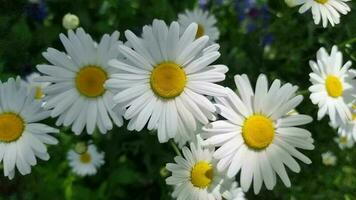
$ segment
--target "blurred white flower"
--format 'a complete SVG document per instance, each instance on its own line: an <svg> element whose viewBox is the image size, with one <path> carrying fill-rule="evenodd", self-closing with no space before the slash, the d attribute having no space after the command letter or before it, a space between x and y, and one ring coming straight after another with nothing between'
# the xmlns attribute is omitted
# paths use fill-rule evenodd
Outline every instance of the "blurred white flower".
<svg viewBox="0 0 356 200"><path fill-rule="evenodd" d="M338 145L341 150L342 150L346 148L352 148L354 145L354 141L352 139L345 136L338 136L340 137L335 137L334 140Z"/></svg>
<svg viewBox="0 0 356 200"><path fill-rule="evenodd" d="M186 10L185 12L178 15L178 21L179 23L182 27L182 31L184 31L190 24L195 23L199 26L198 27L196 34L196 39L205 35L209 36L210 42L214 42L219 39L219 35L220 35L218 28L216 26L217 21L214 15L211 13L198 8L193 9L195 10Z"/></svg>
<svg viewBox="0 0 356 200"><path fill-rule="evenodd" d="M335 128L337 127L338 129L338 133L340 136L341 137L345 137L350 143L350 139L352 143L353 142L356 141L356 107L354 103L350 103L347 105L349 105L352 116L352 118L348 120L344 123L339 120L337 120L335 124L331 124L331 126Z"/></svg>
<svg viewBox="0 0 356 200"><path fill-rule="evenodd" d="M322 157L322 161L324 165L329 166L335 166L337 162L337 158L334 154L333 152L329 151L326 152L321 155Z"/></svg>
<svg viewBox="0 0 356 200"><path fill-rule="evenodd" d="M80 22L79 18L75 15L70 13L68 13L63 17L62 22L62 24L64 28L68 30L77 28L78 27Z"/></svg>
<svg viewBox="0 0 356 200"><path fill-rule="evenodd" d="M97 173L97 169L103 165L105 163L104 158L104 153L102 152L98 152L98 151L95 145L91 144L87 148L84 152L76 152L75 150L71 150L69 151L67 156L69 161L69 165L70 165L74 173L80 176L83 176L94 175ZM77 147L76 150L78 150Z"/></svg>
<svg viewBox="0 0 356 200"><path fill-rule="evenodd" d="M26 81L29 93L31 90L35 90L35 94L34 98L37 100L42 100L43 96L44 98L44 94L43 90L46 86L50 85L50 82L36 82L35 80L36 78L42 76L38 73L34 72L32 73L26 77L25 81Z"/></svg>

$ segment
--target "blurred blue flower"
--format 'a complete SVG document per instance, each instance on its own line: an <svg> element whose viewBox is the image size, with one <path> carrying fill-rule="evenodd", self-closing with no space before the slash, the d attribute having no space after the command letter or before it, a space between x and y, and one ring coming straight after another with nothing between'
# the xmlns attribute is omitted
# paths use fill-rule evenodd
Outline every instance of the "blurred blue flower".
<svg viewBox="0 0 356 200"><path fill-rule="evenodd" d="M274 39L274 38L273 34L269 33L268 33L264 35L262 39L262 45L264 46L268 46L272 44Z"/></svg>
<svg viewBox="0 0 356 200"><path fill-rule="evenodd" d="M44 1L45 0L40 0L37 2L30 2L25 6L25 10L26 14L29 18L31 18L36 21L42 22L47 16L48 14L48 10L47 6Z"/></svg>
<svg viewBox="0 0 356 200"><path fill-rule="evenodd" d="M237 13L238 19L237 19L246 33L250 33L255 31L258 29L262 29L263 31L267 31L269 25L270 15L269 11L268 10L268 6L266 5L266 1L260 0L235 0L235 8ZM273 40L273 36L271 33L267 33L262 39L262 43L264 47L265 46L271 44Z"/></svg>
<svg viewBox="0 0 356 200"><path fill-rule="evenodd" d="M199 7L204 10L205 10L208 2L208 0L199 0Z"/></svg>

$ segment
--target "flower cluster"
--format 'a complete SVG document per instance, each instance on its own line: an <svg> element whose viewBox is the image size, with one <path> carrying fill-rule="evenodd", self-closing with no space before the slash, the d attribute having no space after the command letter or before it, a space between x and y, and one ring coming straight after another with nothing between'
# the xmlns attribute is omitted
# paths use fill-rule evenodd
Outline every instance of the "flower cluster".
<svg viewBox="0 0 356 200"><path fill-rule="evenodd" d="M22 175L29 174L32 166L38 164L36 159L49 160L46 144L56 145L58 141L54 136L59 130L39 122L50 117L56 119L56 126L68 127L76 136L85 133L91 135L97 130L104 135L116 126L122 127L126 119L128 131L140 131L144 129L156 131L159 143L171 141L177 143L183 153L174 158L174 163L168 163L165 168L171 173L165 182L174 187L172 198L194 200L206 199L213 200L227 200L245 199L244 194L252 186L255 194L259 193L263 185L271 191L277 183L278 176L287 188L292 184L286 169L297 173L302 171L298 161L307 164L313 162L301 151L314 149L312 133L303 126L313 121L312 117L295 111L304 98L298 92L298 86L276 79L269 82L266 74L260 74L255 84L251 84L249 77L245 74L233 76L237 88L230 89L218 83L224 81L229 68L216 60L220 57L218 39L220 34L216 25L217 19L208 12L196 9L179 15L178 20L169 23L156 19L149 25L143 26L141 36L129 30L123 32L127 42L119 41L119 31L103 35L98 43L82 28L77 28L80 19L70 14L63 19L63 24L69 33L59 35L65 51L49 48L42 55L49 63L36 65L40 74L33 74L24 81L18 78L0 84L0 159L4 164L4 175L13 178L17 169ZM318 119L329 116L331 126L338 129L340 137L336 139L341 149L351 147L356 139L356 105L355 101L356 92L355 71L351 69L351 61L343 63L341 53L335 45L330 54L323 48L317 51L317 61L310 61L311 102L319 106ZM70 150L67 156L74 173L80 176L94 175L104 163L104 152L99 152L94 144L78 143L74 150ZM339 15L336 11L346 14L349 10L344 0L297 0L289 3L293 5L302 5L301 13L311 7L316 25L322 17L324 28L328 22L333 25L339 23ZM322 156L324 165L334 165L337 161L330 152Z"/></svg>

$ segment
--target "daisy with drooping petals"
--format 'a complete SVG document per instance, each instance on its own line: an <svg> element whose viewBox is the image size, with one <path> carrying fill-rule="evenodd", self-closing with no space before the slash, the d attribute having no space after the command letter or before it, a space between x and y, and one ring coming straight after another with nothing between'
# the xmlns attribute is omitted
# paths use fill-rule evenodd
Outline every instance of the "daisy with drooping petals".
<svg viewBox="0 0 356 200"><path fill-rule="evenodd" d="M233 177L241 171L240 176L240 184L244 191L247 191L253 182L254 193L259 193L263 182L270 191L276 185L276 173L280 177L286 186L290 187L291 183L288 176L284 165L296 172L300 172L300 167L295 158L300 160L305 163L310 164L311 160L298 151L296 148L311 150L314 148L311 133L304 129L295 126L307 124L313 120L310 116L298 114L294 115L288 115L287 113L292 110L302 102L303 98L301 95L296 96L297 87L288 83L281 86L281 80L275 80L268 90L268 80L265 75L260 75L257 81L255 92L253 90L247 75L235 75L235 82L237 86L238 95L227 87L227 98L220 97L216 98L218 113L226 120L219 120L211 123L204 127L201 136L206 139L203 145L211 145L219 148L214 152L214 158L219 160L217 167L221 171L227 170L228 177Z"/></svg>
<svg viewBox="0 0 356 200"><path fill-rule="evenodd" d="M41 76L39 73L34 72L27 76L25 80L28 85L28 91L35 90L35 99L40 100L44 97L44 94L43 89L51 84L48 82L36 82L35 79Z"/></svg>
<svg viewBox="0 0 356 200"><path fill-rule="evenodd" d="M223 193L223 198L226 200L246 200L245 195L245 194L240 186L239 188L238 185L236 181L232 183L230 189L227 191Z"/></svg>
<svg viewBox="0 0 356 200"><path fill-rule="evenodd" d="M300 13L304 13L308 10L311 9L314 21L315 24L319 24L321 21L324 28L328 26L328 22L333 26L340 23L340 14L346 15L347 13L351 11L350 7L344 2L352 1L350 0L285 0L288 5L291 6L297 6L303 4L300 8L299 11Z"/></svg>
<svg viewBox="0 0 356 200"><path fill-rule="evenodd" d="M44 89L46 103L44 107L51 110L51 116L55 117L59 116L56 125L72 126L72 131L76 134L80 134L85 126L88 134L94 133L96 125L101 133L105 133L113 128L113 123L120 127L123 123L121 108L113 108L113 94L104 88L104 83L116 69L108 67L108 61L118 57L119 53L116 48L121 42L118 41L119 33L115 32L111 35L104 35L99 44L93 41L91 37L80 28L76 32L68 31L68 38L63 33L59 36L68 54L66 54L50 47L43 55L52 65L37 65L38 70L45 75L36 79L39 81L51 82L52 84Z"/></svg>
<svg viewBox="0 0 356 200"><path fill-rule="evenodd" d="M338 119L344 123L350 119L351 119L351 113L346 103L344 102L351 102L351 99L354 98L355 92L355 86L354 73L349 69L351 65L351 61L346 62L343 66L342 54L335 45L333 47L330 56L324 48L320 48L317 53L317 61L310 61L310 65L313 72L309 74L311 83L314 84L308 89L311 93L310 98L313 104L317 104L319 107L318 116L318 120L322 119L327 113L329 116L332 124L335 124Z"/></svg>
<svg viewBox="0 0 356 200"><path fill-rule="evenodd" d="M98 152L98 151L95 145L91 144L90 144L85 151L79 153L73 150L69 150L67 157L69 161L69 165L71 166L73 172L78 175L81 176L88 176L95 175L97 172L98 168L102 166L105 163L104 158L104 153L102 152Z"/></svg>
<svg viewBox="0 0 356 200"><path fill-rule="evenodd" d="M107 88L122 90L114 96L114 101L127 109L124 115L125 118L131 120L128 124L128 130L134 130L139 131L143 129L147 123L148 130L158 130L158 138L160 142L166 142L171 138L178 137L181 144L195 137L194 133L198 123L207 124L211 120L215 119L214 113L216 109L213 104L209 101L205 95L212 96L225 96L225 88L214 83L225 79L225 74L227 70L226 66L220 65L209 65L221 56L219 52L213 49L203 52L209 39L207 35L196 39L197 24L191 24L180 37L179 33L180 25L176 22L171 23L169 27L161 20L154 20L152 26L147 26L143 27L143 31L142 38L138 38L130 31L125 32L126 37L132 48L122 45L118 47L127 60L113 60L109 62L111 66L120 70L121 72L113 74L106 83Z"/></svg>
<svg viewBox="0 0 356 200"><path fill-rule="evenodd" d="M335 141L339 144L340 149L344 149L345 147L349 148L353 147L354 143L356 140L356 106L352 102L349 106L352 117L345 122L342 122L338 119L337 119L335 124L331 124L335 129L335 126L338 130L339 138L338 137Z"/></svg>
<svg viewBox="0 0 356 200"><path fill-rule="evenodd" d="M198 200L202 199L207 200L222 200L222 193L225 192L222 186L226 184L226 182L232 182L224 174L226 173L219 173L216 167L216 163L213 159L213 149L203 149L199 143L197 145L190 142L190 150L188 147L184 146L182 150L184 156L176 156L174 159L176 163L167 163L166 168L173 174L165 180L168 185L176 186L172 195L175 199L189 200Z"/></svg>
<svg viewBox="0 0 356 200"><path fill-rule="evenodd" d="M216 26L217 21L214 15L213 15L207 11L203 11L203 10L199 8L195 8L195 9L191 11L187 10L183 13L178 15L178 21L184 31L191 23L195 23L199 26L198 27L196 34L196 38L198 38L205 35L209 36L210 42L214 42L219 39L219 35L220 35L218 28Z"/></svg>
<svg viewBox="0 0 356 200"><path fill-rule="evenodd" d="M46 144L50 144L53 145L58 143L57 139L48 134L51 133L58 133L58 130L38 122L49 117L49 112L40 107L42 102L35 100L35 90L31 90L28 94L26 85L24 85L20 78L14 79L10 78L7 82L1 83L0 81L0 162L3 161L4 171L4 175L12 179L15 174L15 167L23 175L31 173L31 167L37 164L36 156L42 160L49 160L49 155L47 152Z"/></svg>

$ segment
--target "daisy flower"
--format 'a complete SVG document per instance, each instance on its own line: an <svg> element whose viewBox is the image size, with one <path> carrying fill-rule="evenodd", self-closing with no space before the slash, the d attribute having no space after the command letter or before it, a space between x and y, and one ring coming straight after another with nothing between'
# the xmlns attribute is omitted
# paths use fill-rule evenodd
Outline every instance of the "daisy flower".
<svg viewBox="0 0 356 200"><path fill-rule="evenodd" d="M309 74L310 80L313 85L308 88L311 93L310 98L313 104L319 105L318 120L322 119L327 113L329 116L333 125L339 118L341 122L345 122L352 118L349 108L345 102L351 102L351 100L355 94L355 86L354 73L349 69L351 65L351 61L346 62L343 66L342 54L335 45L333 47L330 56L324 48L320 48L317 53L317 61L310 61L309 63L313 72Z"/></svg>
<svg viewBox="0 0 356 200"><path fill-rule="evenodd" d="M0 81L0 162L3 161L4 175L12 179L15 174L15 167L23 175L31 173L31 166L35 166L37 163L36 157L42 160L49 160L49 155L47 152L46 144L50 144L53 145L58 143L57 139L48 134L51 133L59 133L57 129L53 128L38 122L49 117L49 112L40 107L42 102L35 100L35 90L32 90L28 95L27 88L23 83L20 78L15 79L11 78L6 82L2 83Z"/></svg>
<svg viewBox="0 0 356 200"><path fill-rule="evenodd" d="M80 176L88 176L95 175L97 172L98 168L99 168L105 163L104 158L104 153L102 152L98 152L98 151L95 145L91 144L90 144L85 151L79 153L74 150L70 150L67 155L68 161L69 159L69 164L72 169L72 171L76 174Z"/></svg>
<svg viewBox="0 0 356 200"><path fill-rule="evenodd" d="M214 158L219 160L217 167L221 171L227 170L228 177L233 177L241 171L240 176L240 185L246 193L253 181L254 193L259 193L263 182L270 191L276 185L276 173L287 187L290 187L291 183L286 171L285 166L298 173L300 171L300 167L295 158L305 163L310 164L311 160L298 151L296 148L310 150L314 149L313 140L310 132L297 126L307 124L313 120L310 116L300 114L290 115L287 113L295 108L303 101L303 96L294 94L299 88L288 83L283 85L279 79L274 81L268 90L268 80L265 75L260 75L257 81L255 92L253 90L247 75L235 75L235 81L237 88L238 94L227 88L228 97L216 97L217 112L226 120L219 120L211 123L204 127L201 135L205 140L204 145L211 145L218 148L214 154Z"/></svg>
<svg viewBox="0 0 356 200"><path fill-rule="evenodd" d="M326 152L321 155L322 157L322 163L326 166L335 166L337 162L337 158L334 154L333 152L329 151Z"/></svg>
<svg viewBox="0 0 356 200"><path fill-rule="evenodd" d="M350 7L344 2L352 1L350 0L285 0L288 5L291 6L295 6L302 5L299 10L299 13L304 13L310 9L311 9L314 21L315 24L319 24L322 23L323 27L327 27L328 23L329 23L333 26L340 23L340 14L346 15L347 13L351 11Z"/></svg>
<svg viewBox="0 0 356 200"><path fill-rule="evenodd" d="M110 78L106 83L106 88L120 90L114 97L114 101L127 109L123 117L130 120L128 124L128 130L134 130L139 131L143 129L147 123L148 130L158 130L158 138L161 143L166 142L171 138L178 137L181 144L195 137L194 132L196 130L198 123L207 124L211 120L215 119L214 113L216 109L206 96L225 96L225 88L214 83L224 80L227 67L223 65L210 65L221 55L213 45L209 50L205 49L209 37L205 36L195 39L197 28L197 24L191 24L180 37L179 32L180 27L177 22L173 22L169 27L161 20L154 20L152 26L144 26L143 31L142 38L139 38L130 31L126 31L125 35L132 48L122 45L118 47L127 60L113 60L109 62L111 66L121 71L110 76Z"/></svg>
<svg viewBox="0 0 356 200"><path fill-rule="evenodd" d="M224 195L222 195L225 200L246 200L245 195L245 194L240 186L239 188L238 185L236 181L232 183L230 189L227 191L222 194Z"/></svg>
<svg viewBox="0 0 356 200"><path fill-rule="evenodd" d="M34 98L38 100L43 100L41 99L45 96L44 95L43 89L51 84L48 82L36 82L35 79L41 76L39 73L34 72L27 76L25 80L28 85L28 91L35 90L35 94Z"/></svg>
<svg viewBox="0 0 356 200"><path fill-rule="evenodd" d="M354 144L353 138L348 138L350 137L340 135L340 136L334 138L334 140L338 145L341 150L344 150L346 148L351 148L355 145Z"/></svg>
<svg viewBox="0 0 356 200"><path fill-rule="evenodd" d="M203 11L203 10L199 8L195 8L194 10L186 10L185 12L178 15L178 21L184 31L191 23L195 23L198 24L198 28L195 36L197 38L201 37L205 35L209 36L211 42L214 42L219 39L219 35L220 35L218 28L216 26L217 21L214 15L213 15L207 11Z"/></svg>
<svg viewBox="0 0 356 200"><path fill-rule="evenodd" d="M86 126L87 133L92 134L97 126L101 133L105 133L113 128L113 123L120 127L123 123L121 108L113 108L113 93L104 88L104 83L116 70L108 66L108 61L119 56L117 49L119 33L115 32L111 35L104 35L99 44L93 41L91 37L80 28L75 31L69 30L67 38L63 33L59 36L67 52L67 54L52 48L48 48L42 55L52 64L46 64L38 65L37 69L45 75L36 79L37 81L51 82L51 85L44 89L46 103L44 107L51 110L51 117L58 117L56 125L72 126L72 131L76 134L80 134Z"/></svg>
<svg viewBox="0 0 356 200"><path fill-rule="evenodd" d="M174 159L176 163L167 163L166 168L173 174L165 180L168 185L176 186L172 195L175 199L181 199L198 200L202 199L207 200L221 200L222 198L221 194L224 192L222 185L224 185L226 181L231 181L225 177L224 173L219 173L216 168L216 162L212 159L213 149L203 149L200 144L195 145L194 143L190 143L190 149L185 146L182 148L183 156L176 156Z"/></svg>
<svg viewBox="0 0 356 200"><path fill-rule="evenodd" d="M336 123L332 124L331 122L331 126L338 129L339 138L335 138L334 140L339 144L340 149L344 149L345 147L349 148L353 147L354 143L356 140L356 106L352 102L349 106L352 117L352 118L343 123L338 119L337 118Z"/></svg>

